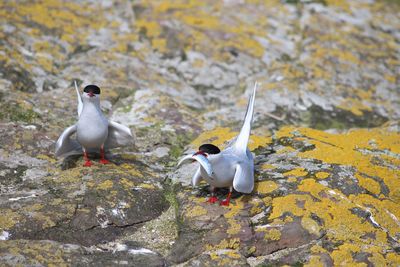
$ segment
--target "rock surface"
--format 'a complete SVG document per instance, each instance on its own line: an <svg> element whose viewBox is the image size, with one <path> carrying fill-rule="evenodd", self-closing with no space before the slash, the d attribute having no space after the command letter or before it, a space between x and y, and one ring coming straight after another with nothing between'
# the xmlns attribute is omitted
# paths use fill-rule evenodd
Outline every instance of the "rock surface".
<svg viewBox="0 0 400 267"><path fill-rule="evenodd" d="M51 0L23 2L4 1L0 3L0 196L0 265L49 266L108 266L117 265L140 266L268 266L285 265L332 266L398 266L400 261L400 6L397 1L244 1L70 1ZM253 131L249 147L255 156L256 184L254 191L246 196L235 192L230 207L206 203L209 188L204 183L198 188L190 187L193 165L176 168L177 159L207 141L222 147L238 133L252 86L256 80L262 83L257 93ZM74 79L82 86L94 82L102 88L102 108L111 119L129 126L137 136L136 146L117 149L109 156L113 164L84 168L81 156L58 160L54 156L54 144L62 130L76 122L76 97L73 87ZM217 197L222 199L228 191L220 189Z"/></svg>

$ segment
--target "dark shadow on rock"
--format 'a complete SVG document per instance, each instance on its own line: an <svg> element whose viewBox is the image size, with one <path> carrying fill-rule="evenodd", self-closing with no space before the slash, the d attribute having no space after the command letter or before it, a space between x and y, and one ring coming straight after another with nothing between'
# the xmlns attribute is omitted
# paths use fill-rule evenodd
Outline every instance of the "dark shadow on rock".
<svg viewBox="0 0 400 267"><path fill-rule="evenodd" d="M209 184L204 186L200 187L197 190L196 197L207 197L211 196L211 192ZM227 188L216 188L215 193L218 199L225 199L229 192L229 189ZM233 200L238 198L243 195L247 195L242 193L241 193L234 190L232 192L231 199Z"/></svg>
<svg viewBox="0 0 400 267"><path fill-rule="evenodd" d="M389 120L385 117L384 117L373 111L363 110L363 116L358 116L349 111L341 109L334 109L333 111L329 111L325 110L318 106L313 105L306 111L300 114L302 121L306 123L309 127L321 130L332 129L338 129L342 130L356 127L363 128L368 128L380 126Z"/></svg>
<svg viewBox="0 0 400 267"><path fill-rule="evenodd" d="M152 267L167 266L167 262L160 254L137 245L132 246L131 244L125 243L122 250L111 247L104 247L100 246L96 248L89 248L71 244L62 244L54 241L44 240L35 241L31 240L10 240L3 243L0 249L0 261L3 266L47 266L49 265L60 266L141 266Z"/></svg>
<svg viewBox="0 0 400 267"><path fill-rule="evenodd" d="M34 81L32 80L31 75L29 72L22 68L18 66L9 65L1 64L0 67L0 72L4 75L2 76L7 77L7 79L11 81L15 89L20 91L34 93L32 92L36 92L36 85Z"/></svg>
<svg viewBox="0 0 400 267"><path fill-rule="evenodd" d="M174 245L170 253L167 258L171 263L177 264L185 262L201 253L203 249L203 245L204 245L202 241L203 237L203 232L195 232L190 229L182 229L179 234L179 236Z"/></svg>
<svg viewBox="0 0 400 267"><path fill-rule="evenodd" d="M15 232L13 238L19 239L20 238L36 240L52 240L64 243L71 243L89 246L109 242L114 240L121 235L128 232L132 233L144 223L152 220L156 218L169 207L168 203L161 192L154 190L141 190L139 191L132 191L133 199L137 200L137 203L129 203L129 207L125 209L123 215L120 215L120 210L116 207L107 207L106 200L95 191L90 191L84 195L84 200L77 206L72 218L67 221L58 222L54 227L42 229L41 225L34 225L33 221L24 227L19 228L20 231ZM121 201L129 201L128 198L121 195Z"/></svg>
<svg viewBox="0 0 400 267"><path fill-rule="evenodd" d="M61 170L65 170L73 168L75 168L77 165L78 160L80 159L81 155L72 155L63 159L61 165Z"/></svg>
<svg viewBox="0 0 400 267"><path fill-rule="evenodd" d="M122 164L129 164L133 166L136 166L140 168L145 168L149 167L148 165L139 160L130 158L124 158L120 155L122 154L117 154L107 153L105 157L106 159L110 161L110 163L114 164L118 166ZM78 161L84 156L82 155L72 155L63 159L63 160L61 164L61 168L62 170L66 170L71 169L77 167L78 163ZM100 159L100 153L89 153L88 156L90 160L94 162L98 162Z"/></svg>

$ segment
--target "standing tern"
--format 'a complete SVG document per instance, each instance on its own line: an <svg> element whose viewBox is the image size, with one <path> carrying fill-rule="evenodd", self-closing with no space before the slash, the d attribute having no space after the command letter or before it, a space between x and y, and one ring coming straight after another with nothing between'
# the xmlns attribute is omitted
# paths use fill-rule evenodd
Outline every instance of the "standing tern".
<svg viewBox="0 0 400 267"><path fill-rule="evenodd" d="M105 151L109 149L133 144L133 137L129 128L125 126L107 119L103 114L100 107L100 88L95 85L87 85L81 95L75 81L75 87L78 98L78 122L70 127L66 128L57 141L55 152L56 157L65 157L69 155L83 153L85 161L84 166L90 167L92 164L88 156L88 152L96 151L100 150L100 163L107 164L110 162L105 158ZM71 138L73 134L76 134L76 138Z"/></svg>
<svg viewBox="0 0 400 267"><path fill-rule="evenodd" d="M243 125L238 136L228 147L221 151L217 146L210 144L204 144L200 146L198 151L192 155L185 156L178 162L178 167L185 162L198 162L199 166L192 179L192 185L195 186L203 179L211 186L211 196L207 202L214 203L218 200L215 195L215 188L229 187L229 192L226 199L220 202L220 205L229 206L231 195L233 188L237 191L243 193L251 193L254 186L254 162L253 155L247 147L250 135L255 100L255 96L258 84L255 83L252 95L250 97Z"/></svg>

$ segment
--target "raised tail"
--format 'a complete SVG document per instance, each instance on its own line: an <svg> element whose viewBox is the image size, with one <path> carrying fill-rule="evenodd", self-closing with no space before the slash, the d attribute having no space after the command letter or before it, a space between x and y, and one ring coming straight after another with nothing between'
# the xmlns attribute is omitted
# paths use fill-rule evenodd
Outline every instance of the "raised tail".
<svg viewBox="0 0 400 267"><path fill-rule="evenodd" d="M83 105L82 100L77 84L75 80L74 81L74 85L76 90L78 101L78 109L77 107L78 119L83 109Z"/></svg>
<svg viewBox="0 0 400 267"><path fill-rule="evenodd" d="M249 100L245 117L243 125L240 132L235 141L232 147L244 153L246 153L248 143L250 135L251 129L251 125L253 117L255 98L255 97L258 84L257 81L254 86L253 92Z"/></svg>

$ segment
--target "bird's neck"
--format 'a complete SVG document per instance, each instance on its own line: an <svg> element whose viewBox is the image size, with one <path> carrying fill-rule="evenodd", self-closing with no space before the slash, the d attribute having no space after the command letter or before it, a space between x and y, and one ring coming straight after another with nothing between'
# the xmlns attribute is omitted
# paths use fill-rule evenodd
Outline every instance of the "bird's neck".
<svg viewBox="0 0 400 267"><path fill-rule="evenodd" d="M100 101L96 100L92 101L84 101L83 104L83 109L92 109L94 108L100 110Z"/></svg>
<svg viewBox="0 0 400 267"><path fill-rule="evenodd" d="M82 114L86 114L83 116L90 116L88 117L97 116L104 117L100 107L100 102L98 101L88 101L83 103L83 107Z"/></svg>

